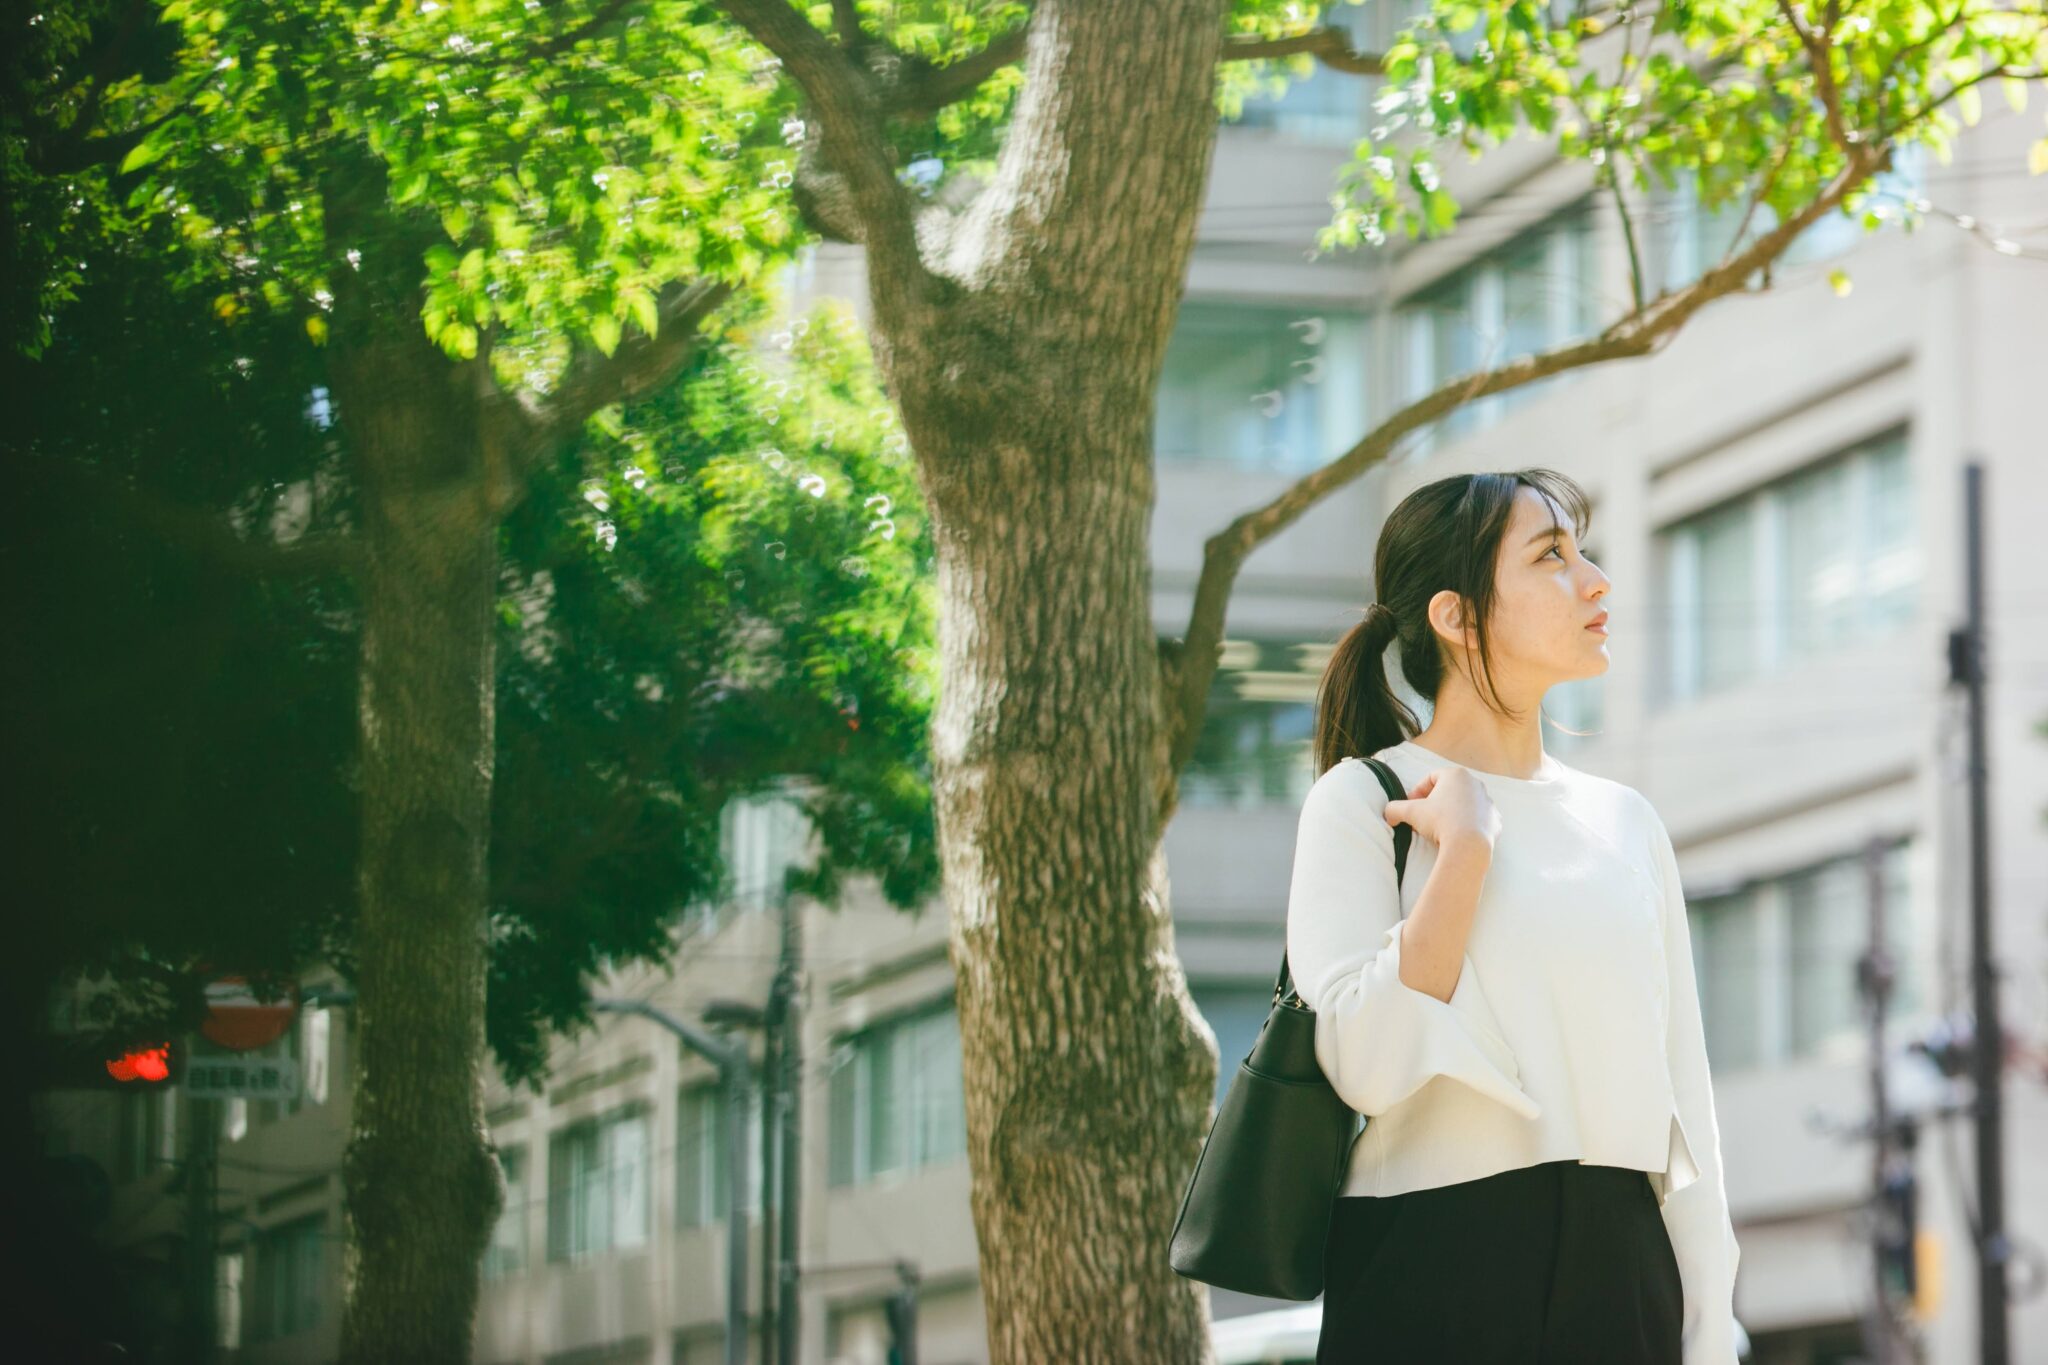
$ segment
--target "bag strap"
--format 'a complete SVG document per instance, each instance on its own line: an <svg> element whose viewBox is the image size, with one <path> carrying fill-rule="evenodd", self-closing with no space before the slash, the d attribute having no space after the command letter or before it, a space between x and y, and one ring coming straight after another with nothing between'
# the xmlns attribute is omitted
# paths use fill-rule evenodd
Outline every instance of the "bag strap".
<svg viewBox="0 0 2048 1365"><path fill-rule="evenodd" d="M1391 800L1409 800L1406 788L1387 764L1374 758L1361 758L1374 772ZM1283 947L1283 954L1272 1001L1275 1006L1292 1000L1299 1008L1299 995L1294 991L1286 951ZM1394 826L1395 862L1398 891L1405 868L1406 856L1414 834L1413 827L1405 823Z"/></svg>

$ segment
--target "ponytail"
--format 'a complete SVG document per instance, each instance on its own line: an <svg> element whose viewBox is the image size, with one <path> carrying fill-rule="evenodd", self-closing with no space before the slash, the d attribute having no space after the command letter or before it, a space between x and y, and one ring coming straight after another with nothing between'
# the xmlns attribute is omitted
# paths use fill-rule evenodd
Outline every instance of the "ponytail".
<svg viewBox="0 0 2048 1365"><path fill-rule="evenodd" d="M1314 737L1314 764L1317 777L1346 757L1366 757L1408 737L1420 729L1413 715L1393 691L1386 674L1385 652L1399 634L1399 623L1391 609L1377 601L1368 606L1362 619L1336 644L1320 681Z"/></svg>

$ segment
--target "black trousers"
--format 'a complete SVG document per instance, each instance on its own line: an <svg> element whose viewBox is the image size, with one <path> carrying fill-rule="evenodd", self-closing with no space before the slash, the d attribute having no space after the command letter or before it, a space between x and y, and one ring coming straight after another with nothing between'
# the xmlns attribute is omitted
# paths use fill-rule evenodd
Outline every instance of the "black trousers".
<svg viewBox="0 0 2048 1365"><path fill-rule="evenodd" d="M1316 1365L1680 1365L1683 1298L1679 1271L1648 1174L1638 1170L1566 1160L1526 1167L1471 1181L1383 1197L1339 1197L1335 1202L1325 1253L1325 1293Z"/></svg>

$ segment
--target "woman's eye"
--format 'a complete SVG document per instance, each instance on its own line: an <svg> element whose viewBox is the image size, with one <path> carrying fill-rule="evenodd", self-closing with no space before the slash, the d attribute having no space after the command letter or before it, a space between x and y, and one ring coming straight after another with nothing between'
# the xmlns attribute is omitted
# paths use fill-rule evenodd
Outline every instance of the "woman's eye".
<svg viewBox="0 0 2048 1365"><path fill-rule="evenodd" d="M1557 554L1562 559L1561 545L1554 545L1545 553L1550 554Z"/></svg>

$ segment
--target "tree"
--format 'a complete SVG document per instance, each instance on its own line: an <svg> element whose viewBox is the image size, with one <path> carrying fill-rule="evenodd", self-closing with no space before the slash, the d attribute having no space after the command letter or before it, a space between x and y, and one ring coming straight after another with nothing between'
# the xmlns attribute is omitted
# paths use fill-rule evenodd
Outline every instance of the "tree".
<svg viewBox="0 0 2048 1365"><path fill-rule="evenodd" d="M270 559L318 557L348 573L358 606L357 899L353 941L358 1038L353 1127L343 1167L353 1252L341 1351L351 1361L461 1358L468 1350L480 1257L501 1193L482 1117L499 532L541 468L603 408L653 392L687 364L725 303L794 240L769 200L783 98L685 4L573 3L529 9L517 0L354 6L132 0L108 8L114 36L169 21L182 35L166 80L120 79L121 62L86 60L49 84L23 153L35 170L63 174L62 142L121 137L119 209L174 218L199 259L233 269L214 306L223 316L263 307L295 316L318 344L353 498L343 514Z"/></svg>
<svg viewBox="0 0 2048 1365"><path fill-rule="evenodd" d="M1856 210L1901 141L1943 142L1987 81L2040 76L2042 19L2033 9L1886 3L1851 11L1748 0L1652 6L1441 4L1384 53L1361 53L1276 0L1010 3L720 0L731 27L672 0L465 4L363 11L177 4L188 39L175 77L125 105L128 160L157 186L135 205L174 214L292 304L309 297L366 499L349 548L365 598L364 1025L381 1039L432 1035L437 1049L372 1051L372 1072L420 1084L370 1097L351 1188L421 1189L433 1248L408 1259L391 1224L367 1222L350 1351L454 1348L446 1323L474 1290L458 1256L484 1229L473 1095L480 952L473 945L485 805L483 525L520 495L535 452L664 365L721 294L791 243L783 196L814 230L865 246L882 374L909 437L936 544L942 673L932 761L965 1055L973 1200L997 1359L1202 1358L1201 1292L1166 1268L1165 1232L1207 1117L1216 1057L1174 961L1160 838L1212 679L1232 581L1246 556L1413 431L1465 402L1571 368L1653 353L1712 301L1768 284L1770 263L1823 215ZM1358 149L1326 245L1452 230L1459 207L1438 181L1436 149L1482 150L1525 128L1551 137L1619 202L1684 167L1712 202L1747 201L1770 222L1694 283L1634 303L1589 341L1468 376L1397 411L1344 455L1212 537L1194 611L1180 640L1156 641L1145 555L1153 486L1149 414L1194 231L1216 112L1239 63L1282 60L1387 77L1403 124ZM1074 1266L1117 1294L1073 1295ZM392 1166L399 1150L435 1152L417 1172Z"/></svg>
<svg viewBox="0 0 2048 1365"><path fill-rule="evenodd" d="M1232 581L1247 556L1414 431L1468 401L1578 367L1654 353L1712 301L1769 285L1770 265L1804 229L1832 212L1859 213L1896 146L1915 139L1945 149L1952 104L1967 120L1984 81L2037 81L2048 53L2040 10L1996 4L1798 5L1762 0L1651 4L1440 3L1383 53L1363 53L1283 4L1051 0L988 6L721 0L724 12L774 55L803 104L803 156L793 185L810 226L865 248L880 363L912 444L938 542L942 676L933 763L965 1062L973 1206L994 1360L1205 1359L1202 1292L1169 1271L1165 1238L1208 1117L1216 1059L1175 960L1160 839L1213 679ZM1147 559L1155 386L1191 247L1223 69L1279 59L1386 77L1391 125L1345 168L1326 248L1452 231L1459 207L1438 177L1439 149L1479 152L1521 131L1552 137L1628 215L1629 195L1692 169L1709 204L1746 202L1759 227L1691 285L1650 297L1644 288L1591 339L1464 377L1396 411L1338 458L1210 537L1193 613L1179 639L1156 642ZM952 185L905 175L911 147L969 163Z"/></svg>
<svg viewBox="0 0 2048 1365"><path fill-rule="evenodd" d="M923 756L929 540L861 345L830 317L799 321L769 359L749 358L762 313L746 286L791 240L760 188L782 143L775 94L715 32L697 44L676 9L655 70L634 11L495 8L457 44L434 12L175 8L169 71L138 71L121 35L157 31L155 6L118 3L57 12L51 45L10 77L6 150L12 257L40 270L10 316L9 389L40 392L30 429L9 434L17 481L54 496L21 504L10 567L39 603L50 672L14 678L43 730L10 737L71 798L44 812L62 828L32 869L74 917L42 966L144 965L192 1008L192 964L293 967L317 946L354 974L362 1042L348 1180L355 1258L344 1335L356 1360L466 1356L479 1252L499 1195L479 1109L485 1033L512 1075L537 1079L546 1030L580 1023L587 974L610 962L666 952L673 910L717 886L716 817L725 800L790 772L818 779L804 801L827 852L801 886L826 897L856 869L914 905L936 874ZM76 773L62 744L92 741L87 701L99 701L145 749L106 744ZM83 562L53 581L38 553L61 545ZM183 670L195 640L220 652L206 671ZM157 594L123 594L141 566ZM141 664L176 688L152 697Z"/></svg>

